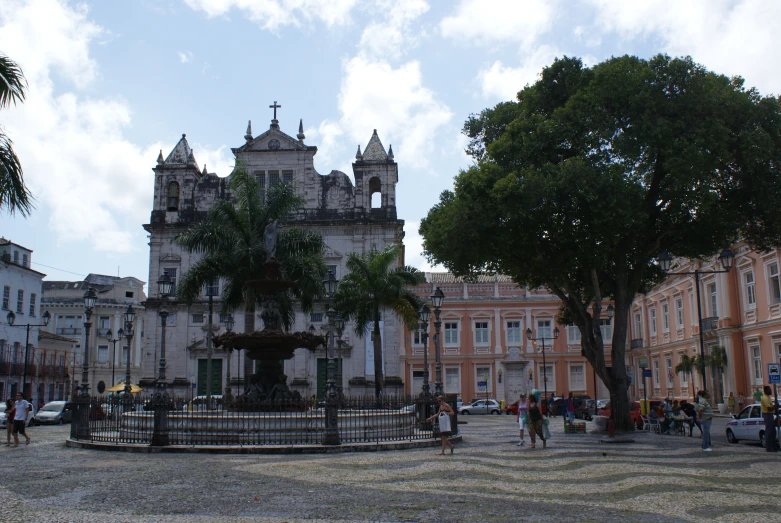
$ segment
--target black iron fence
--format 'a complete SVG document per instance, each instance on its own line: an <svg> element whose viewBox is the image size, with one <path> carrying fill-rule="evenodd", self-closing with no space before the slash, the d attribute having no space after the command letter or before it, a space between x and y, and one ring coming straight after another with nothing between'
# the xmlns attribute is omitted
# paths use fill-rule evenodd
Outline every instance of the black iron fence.
<svg viewBox="0 0 781 523"><path fill-rule="evenodd" d="M337 409L337 427L340 443L374 443L433 439L438 436L437 428L425 420L436 411L435 401L412 396L374 397L340 397L330 403L314 400L254 401L242 400L226 401L214 399L208 405L202 398L187 402L176 398L161 402L152 395L137 394L128 400L115 396L93 396L89 398L89 416L74 415L74 423L88 423L88 427L73 427L72 439L119 444L152 444L154 435L163 432L168 445L192 446L201 445L247 446L294 445L323 445L327 426L327 414L330 409ZM165 409L165 422L155 421L155 409ZM79 410L77 398L73 410Z"/></svg>

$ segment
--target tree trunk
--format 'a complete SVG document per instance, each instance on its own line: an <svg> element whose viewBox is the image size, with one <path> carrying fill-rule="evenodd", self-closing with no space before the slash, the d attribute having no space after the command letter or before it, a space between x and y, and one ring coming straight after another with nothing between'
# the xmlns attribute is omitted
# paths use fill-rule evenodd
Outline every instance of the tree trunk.
<svg viewBox="0 0 781 523"><path fill-rule="evenodd" d="M382 364L383 360L382 347L382 340L380 330L380 326L379 311L376 311L372 339L374 346L374 359L375 381L375 394L378 399L381 395L384 384L383 369Z"/></svg>

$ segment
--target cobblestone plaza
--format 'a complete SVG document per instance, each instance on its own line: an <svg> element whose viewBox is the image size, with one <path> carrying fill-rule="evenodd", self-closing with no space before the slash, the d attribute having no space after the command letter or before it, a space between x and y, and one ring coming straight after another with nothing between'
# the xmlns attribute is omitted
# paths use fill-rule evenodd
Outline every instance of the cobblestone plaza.
<svg viewBox="0 0 781 523"><path fill-rule="evenodd" d="M464 440L452 455L438 456L438 447L410 450L303 455L168 454L112 452L66 448L64 442L70 427L30 427L33 444L16 448L1 445L4 478L0 487L1 520L11 522L222 522L235 521L286 522L453 522L556 521L643 522L708 521L781 521L781 503L777 499L781 476L779 454L768 454L757 444L728 445L724 437L725 418L713 420L714 452L702 453L699 438L637 434L633 444L600 444L605 435L563 435L561 418L551 419L552 438L548 449L518 448L514 416L472 416L460 427Z"/></svg>

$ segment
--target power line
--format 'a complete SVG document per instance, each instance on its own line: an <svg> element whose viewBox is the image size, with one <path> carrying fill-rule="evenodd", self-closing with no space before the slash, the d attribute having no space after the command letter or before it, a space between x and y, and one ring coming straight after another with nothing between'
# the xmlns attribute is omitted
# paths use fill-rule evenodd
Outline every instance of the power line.
<svg viewBox="0 0 781 523"><path fill-rule="evenodd" d="M56 270L63 272L80 276L85 277L86 275L79 273L74 272L50 266L36 262L32 262L33 265L37 265L43 267Z"/></svg>

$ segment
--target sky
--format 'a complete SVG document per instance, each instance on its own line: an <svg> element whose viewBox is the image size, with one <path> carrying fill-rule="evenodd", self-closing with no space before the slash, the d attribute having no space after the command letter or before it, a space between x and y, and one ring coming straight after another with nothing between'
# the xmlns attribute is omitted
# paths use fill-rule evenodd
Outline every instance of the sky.
<svg viewBox="0 0 781 523"><path fill-rule="evenodd" d="M149 250L143 224L150 222L154 165L160 149L165 157L185 132L198 162L220 176L228 176L233 162L230 148L243 145L248 119L256 136L266 130L273 112L267 107L277 100L281 130L294 136L303 118L307 144L319 147L314 166L323 175L335 169L348 173L358 145L364 149L375 128L386 148L392 144L399 170L396 211L405 224L407 263L423 270L431 269L422 254L418 223L471 160L464 152L467 141L460 131L469 115L514 98L517 92L537 79L542 68L563 55L580 57L588 66L625 53L647 58L659 53L686 56L720 74L741 76L764 95L781 94L781 3L776 0L633 0L168 0L80 1L58 0L0 0L0 52L20 63L30 88L25 103L0 112L0 123L12 140L37 206L29 217L0 213L0 235L33 250L33 268L47 274L46 280L80 280L89 273L130 276L148 281Z"/></svg>

